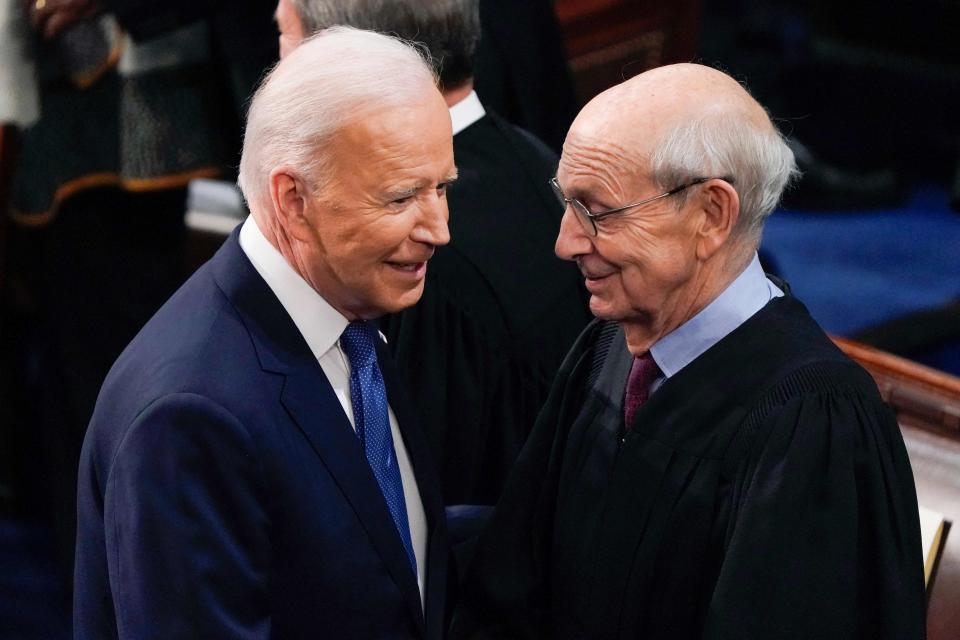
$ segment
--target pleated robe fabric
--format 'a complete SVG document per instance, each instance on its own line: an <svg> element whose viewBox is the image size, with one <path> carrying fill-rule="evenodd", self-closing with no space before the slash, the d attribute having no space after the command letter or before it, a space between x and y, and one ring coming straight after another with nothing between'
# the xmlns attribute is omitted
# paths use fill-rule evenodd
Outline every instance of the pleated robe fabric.
<svg viewBox="0 0 960 640"><path fill-rule="evenodd" d="M912 639L924 637L924 585L915 487L899 428L868 374L834 347L798 300L789 295L774 301L663 384L637 413L629 431L623 436L622 400L631 361L622 331L613 323L593 322L568 356L473 560L453 630L454 638L685 639Z"/></svg>

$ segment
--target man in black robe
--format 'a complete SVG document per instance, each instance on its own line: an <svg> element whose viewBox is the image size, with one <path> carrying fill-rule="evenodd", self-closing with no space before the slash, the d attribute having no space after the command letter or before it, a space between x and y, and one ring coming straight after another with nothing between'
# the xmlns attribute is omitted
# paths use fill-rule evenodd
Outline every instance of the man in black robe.
<svg viewBox="0 0 960 640"><path fill-rule="evenodd" d="M474 557L452 635L458 638L826 639L832 638L911 639L924 637L924 586L916 497L911 471L898 427L868 374L837 350L785 284L765 278L755 255L764 222L795 170L793 157L763 109L728 75L687 63L651 70L603 93L580 113L567 138L554 187L567 206L555 248L559 256L578 262L597 318L569 353Z"/></svg>
<svg viewBox="0 0 960 640"><path fill-rule="evenodd" d="M445 504L493 505L545 399L564 355L590 320L585 291L575 268L556 259L551 250L562 212L548 184L557 167L557 156L539 139L486 110L473 89L473 64L481 27L477 0L438 0L428 3L411 0L279 0L277 16L281 34L281 49L320 29L337 24L390 33L424 43L436 63L442 92L453 120L453 145L459 176L448 192L451 244L438 249L431 263L423 296L417 305L388 317L382 326L400 371L409 382L410 392L440 470Z"/></svg>

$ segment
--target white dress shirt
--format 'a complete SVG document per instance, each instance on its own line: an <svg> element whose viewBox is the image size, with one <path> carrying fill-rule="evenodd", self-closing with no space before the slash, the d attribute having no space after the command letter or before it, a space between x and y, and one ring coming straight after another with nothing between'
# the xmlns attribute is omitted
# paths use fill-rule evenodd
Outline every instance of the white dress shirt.
<svg viewBox="0 0 960 640"><path fill-rule="evenodd" d="M277 297L314 354L333 389L350 423L356 430L349 387L350 363L338 342L349 321L312 288L287 262L279 252L263 235L252 216L244 222L239 235L240 246L257 271ZM426 518L415 477L393 410L389 407L389 421L403 486L411 538L417 565L417 579L423 604L425 591L427 528Z"/></svg>
<svg viewBox="0 0 960 640"><path fill-rule="evenodd" d="M449 108L452 124L452 134L456 135L484 116L486 112L475 91L471 91L469 95Z"/></svg>

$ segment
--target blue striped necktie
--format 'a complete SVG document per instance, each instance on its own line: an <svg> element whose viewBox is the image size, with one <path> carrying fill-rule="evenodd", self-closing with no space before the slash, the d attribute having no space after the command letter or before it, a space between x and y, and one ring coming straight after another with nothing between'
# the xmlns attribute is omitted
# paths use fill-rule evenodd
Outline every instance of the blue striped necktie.
<svg viewBox="0 0 960 640"><path fill-rule="evenodd" d="M398 532L412 568L416 576L416 559L413 549L401 477L390 428L386 390L376 356L376 342L378 335L376 328L368 322L354 321L349 324L341 336L340 343L351 365L350 382L350 392L357 434Z"/></svg>

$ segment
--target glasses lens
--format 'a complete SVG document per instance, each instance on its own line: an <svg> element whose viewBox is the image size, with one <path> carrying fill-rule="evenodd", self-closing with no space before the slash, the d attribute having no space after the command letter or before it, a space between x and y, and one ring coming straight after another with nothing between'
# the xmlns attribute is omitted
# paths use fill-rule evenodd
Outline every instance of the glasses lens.
<svg viewBox="0 0 960 640"><path fill-rule="evenodd" d="M564 210L569 206L574 210L576 217L587 233L593 236L597 236L597 230L595 225L584 205L574 198L568 202L559 185L555 178L550 180L550 185L553 191Z"/></svg>
<svg viewBox="0 0 960 640"><path fill-rule="evenodd" d="M571 201L571 205L575 213L577 218L586 232L592 236L597 236L597 229L595 221L593 220L585 206L577 200L575 199Z"/></svg>

